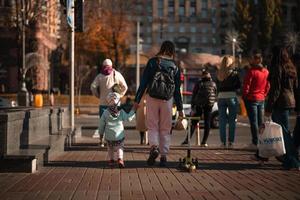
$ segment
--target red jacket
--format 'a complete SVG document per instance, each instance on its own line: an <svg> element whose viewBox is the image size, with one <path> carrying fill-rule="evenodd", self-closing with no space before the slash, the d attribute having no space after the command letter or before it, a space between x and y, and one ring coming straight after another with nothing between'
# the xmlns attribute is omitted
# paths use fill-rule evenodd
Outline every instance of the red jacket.
<svg viewBox="0 0 300 200"><path fill-rule="evenodd" d="M270 84L268 80L269 71L266 68L257 66L256 68L252 66L248 71L245 77L243 87L243 98L247 100L254 101L263 101L267 95L269 91L270 87Z"/></svg>

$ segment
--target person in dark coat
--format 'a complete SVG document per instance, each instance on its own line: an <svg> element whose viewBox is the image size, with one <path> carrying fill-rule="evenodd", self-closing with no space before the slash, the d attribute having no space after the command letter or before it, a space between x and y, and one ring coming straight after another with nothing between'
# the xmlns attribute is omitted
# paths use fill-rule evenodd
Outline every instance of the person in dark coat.
<svg viewBox="0 0 300 200"><path fill-rule="evenodd" d="M204 133L201 144L202 147L206 147L208 146L207 141L210 131L210 121L211 117L212 109L213 106L216 101L217 90L215 82L213 81L209 72L205 70L202 74L201 78L195 85L193 90L191 106L192 110L191 116L200 116L204 115ZM191 125L190 133L190 137L192 137L195 130L196 126L199 121L200 120L192 120ZM188 144L188 134L185 139L182 143L182 145Z"/></svg>
<svg viewBox="0 0 300 200"><path fill-rule="evenodd" d="M275 47L273 50L273 54L269 78L270 84L270 89L266 105L265 114L266 117L272 117L273 122L280 124L282 128L283 132L284 141L286 150L286 154L280 159L282 162L284 169L295 169L299 170L300 164L297 156L297 152L295 148L293 138L291 137L291 133L289 129L289 120L290 112L296 108L299 112L299 107L296 106L296 101L299 94L297 71L295 66L291 60L287 50L285 47Z"/></svg>

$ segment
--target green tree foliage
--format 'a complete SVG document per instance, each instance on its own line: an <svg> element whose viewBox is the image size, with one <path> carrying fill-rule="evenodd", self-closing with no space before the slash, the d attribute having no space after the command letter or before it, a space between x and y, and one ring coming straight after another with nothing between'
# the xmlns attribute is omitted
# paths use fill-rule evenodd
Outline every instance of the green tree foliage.
<svg viewBox="0 0 300 200"><path fill-rule="evenodd" d="M247 1L243 0L237 0L236 5L236 11L234 15L234 20L233 22L235 30L237 30L239 34L240 40L240 45L244 52L247 53L248 53L251 48L251 36L250 38L251 31L253 24L253 18L251 14L250 5Z"/></svg>
<svg viewBox="0 0 300 200"><path fill-rule="evenodd" d="M280 30L281 22L281 8L282 0L236 0L236 10L233 22L235 28L239 33L240 37L242 38L241 45L245 53L249 53L253 49L259 48L264 51L268 49L274 41L278 38Z"/></svg>
<svg viewBox="0 0 300 200"><path fill-rule="evenodd" d="M258 36L260 49L261 48L264 52L270 45L273 38L273 42L275 38L279 34L275 34L274 30L278 30L280 26L280 16L281 0L261 0L259 1L258 2L259 6L258 7L260 12L259 13L259 34Z"/></svg>

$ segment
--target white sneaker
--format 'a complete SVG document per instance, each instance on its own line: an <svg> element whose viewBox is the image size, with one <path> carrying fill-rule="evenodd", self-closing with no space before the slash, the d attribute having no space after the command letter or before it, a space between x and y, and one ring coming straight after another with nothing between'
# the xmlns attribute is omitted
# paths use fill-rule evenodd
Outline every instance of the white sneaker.
<svg viewBox="0 0 300 200"><path fill-rule="evenodd" d="M202 147L208 147L208 144L206 143L199 145Z"/></svg>
<svg viewBox="0 0 300 200"><path fill-rule="evenodd" d="M92 137L93 138L100 138L100 137L98 129L96 129Z"/></svg>

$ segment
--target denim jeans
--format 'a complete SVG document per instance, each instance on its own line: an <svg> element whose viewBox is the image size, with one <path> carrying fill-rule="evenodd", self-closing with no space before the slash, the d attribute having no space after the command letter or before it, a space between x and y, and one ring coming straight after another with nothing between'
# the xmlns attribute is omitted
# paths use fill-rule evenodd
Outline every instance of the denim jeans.
<svg viewBox="0 0 300 200"><path fill-rule="evenodd" d="M295 147L293 139L291 136L289 129L289 117L290 109L274 109L272 115L272 120L276 123L280 124L282 128L284 141L285 146L286 150L286 154L283 157L283 167L287 169L293 168L297 167L296 168L300 167L300 165L298 157L297 150Z"/></svg>
<svg viewBox="0 0 300 200"><path fill-rule="evenodd" d="M235 134L236 122L235 122L237 114L238 102L237 98L235 97L231 98L224 98L218 99L219 120L219 124L220 136L221 142L226 145L226 128L227 122L229 125L229 137L228 141L232 143L234 142ZM227 110L228 108L228 112L227 114Z"/></svg>
<svg viewBox="0 0 300 200"><path fill-rule="evenodd" d="M257 145L258 139L258 134L259 128L263 122L264 116L264 101L254 101L244 100L247 111L248 116L250 124L252 137L252 144Z"/></svg>

